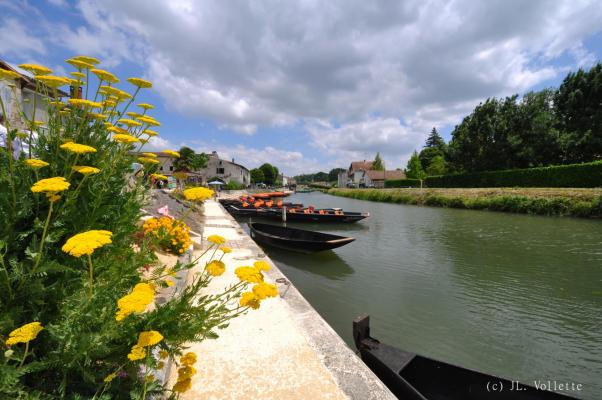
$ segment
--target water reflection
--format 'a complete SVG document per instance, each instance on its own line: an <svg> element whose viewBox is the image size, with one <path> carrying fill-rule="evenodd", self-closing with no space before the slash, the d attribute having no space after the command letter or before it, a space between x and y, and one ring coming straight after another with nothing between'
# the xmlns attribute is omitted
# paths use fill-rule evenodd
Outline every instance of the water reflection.
<svg viewBox="0 0 602 400"><path fill-rule="evenodd" d="M264 247L266 254L280 266L284 265L327 278L333 280L341 280L354 272L351 266L333 251L326 251L315 253L307 254L292 252L276 248Z"/></svg>

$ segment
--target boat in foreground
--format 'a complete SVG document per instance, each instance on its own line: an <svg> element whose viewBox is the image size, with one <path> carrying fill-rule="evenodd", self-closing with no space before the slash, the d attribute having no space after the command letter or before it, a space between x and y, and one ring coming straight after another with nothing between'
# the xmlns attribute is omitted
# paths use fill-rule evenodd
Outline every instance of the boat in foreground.
<svg viewBox="0 0 602 400"><path fill-rule="evenodd" d="M284 249L309 253L333 249L345 245L354 241L355 239L351 237L346 237L330 234L275 225L259 223L249 223L251 236L256 242L267 245Z"/></svg>
<svg viewBox="0 0 602 400"><path fill-rule="evenodd" d="M369 316L362 316L353 321L353 335L355 344L364 362L398 398L410 400L567 400L576 398L547 390L551 384L547 381L543 381L540 388L456 366L401 350L382 343L370 336Z"/></svg>

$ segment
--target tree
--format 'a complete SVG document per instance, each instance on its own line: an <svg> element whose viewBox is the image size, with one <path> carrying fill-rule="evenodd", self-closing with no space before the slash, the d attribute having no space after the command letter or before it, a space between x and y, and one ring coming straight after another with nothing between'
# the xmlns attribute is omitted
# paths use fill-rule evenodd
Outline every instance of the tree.
<svg viewBox="0 0 602 400"><path fill-rule="evenodd" d="M374 160L372 164L372 169L375 170L382 171L385 169L384 166L383 162L380 156L379 152L377 152L377 153Z"/></svg>
<svg viewBox="0 0 602 400"><path fill-rule="evenodd" d="M428 176L445 175L447 172L447 164L443 156L444 155L438 155L433 158L428 166L425 171Z"/></svg>
<svg viewBox="0 0 602 400"><path fill-rule="evenodd" d="M264 182L265 178L264 174L262 170L258 168L255 168L250 171L251 179L251 183L255 184Z"/></svg>
<svg viewBox="0 0 602 400"><path fill-rule="evenodd" d="M259 169L263 172L264 178L264 182L268 185L274 185L278 176L278 169L270 164L268 163L264 163L264 164L259 167Z"/></svg>
<svg viewBox="0 0 602 400"><path fill-rule="evenodd" d="M206 167L208 158L205 153L197 154L193 149L184 146L179 149L180 157L175 159L173 163L174 169L176 171L183 171L187 172L192 171L196 171L205 167Z"/></svg>
<svg viewBox="0 0 602 400"><path fill-rule="evenodd" d="M333 168L328 174L328 181L330 182L337 181L339 173L342 172L347 171L343 168Z"/></svg>
<svg viewBox="0 0 602 400"><path fill-rule="evenodd" d="M406 177L413 179L418 179L422 180L427 176L422 168L422 166L417 151L415 150L407 164L406 173Z"/></svg>
<svg viewBox="0 0 602 400"><path fill-rule="evenodd" d="M427 138L425 144L424 148L435 148L441 150L443 153L445 150L446 144L444 140L440 135L436 129L437 128L433 127L431 132Z"/></svg>
<svg viewBox="0 0 602 400"><path fill-rule="evenodd" d="M420 151L419 156L423 170L428 169L434 158L439 156L443 157L445 153L438 148L434 147L425 147Z"/></svg>

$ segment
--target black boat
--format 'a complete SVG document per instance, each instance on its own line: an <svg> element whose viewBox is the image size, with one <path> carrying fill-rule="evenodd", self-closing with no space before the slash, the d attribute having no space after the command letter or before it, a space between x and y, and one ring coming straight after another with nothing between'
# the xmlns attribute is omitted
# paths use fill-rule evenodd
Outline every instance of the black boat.
<svg viewBox="0 0 602 400"><path fill-rule="evenodd" d="M265 214L267 209L263 208L259 208L249 207L245 208L239 207L232 205L230 205L225 207L228 212L234 216L247 217L261 217Z"/></svg>
<svg viewBox="0 0 602 400"><path fill-rule="evenodd" d="M322 222L345 223L353 223L369 217L369 213L343 211L338 209L286 209L286 220L294 222ZM265 209L265 213L262 216L273 219L282 219L282 210L278 209Z"/></svg>
<svg viewBox="0 0 602 400"><path fill-rule="evenodd" d="M353 321L353 335L355 343L363 361L399 399L416 400L567 400L576 398L548 390L550 385L548 381L541 382L545 387L538 388L514 381L471 370L401 350L382 343L370 336L369 316L362 316Z"/></svg>
<svg viewBox="0 0 602 400"><path fill-rule="evenodd" d="M346 237L330 234L312 231L260 223L249 223L251 236L256 242L267 245L284 249L309 253L333 249L345 245L354 241L355 239L351 237Z"/></svg>

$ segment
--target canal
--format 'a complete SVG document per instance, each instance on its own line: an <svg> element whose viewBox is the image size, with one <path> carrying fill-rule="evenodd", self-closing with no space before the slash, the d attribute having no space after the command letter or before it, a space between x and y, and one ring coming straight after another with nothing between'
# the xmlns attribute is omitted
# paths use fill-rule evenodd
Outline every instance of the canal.
<svg viewBox="0 0 602 400"><path fill-rule="evenodd" d="M372 335L382 341L400 348L466 367L517 380L532 385L534 380L581 383L584 390L570 394L576 398L602 399L602 222L567 218L556 218L378 203L332 196L320 193L291 195L291 201L319 207L341 207L349 211L369 211L372 217L359 223L335 225L293 224L288 225L355 237L355 242L333 251L311 255L298 254L266 248L266 252L315 308L349 345L353 347L351 329L353 317L366 313L371 316Z"/></svg>

